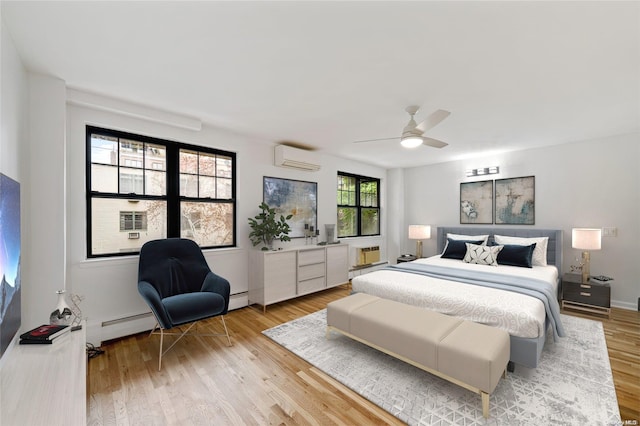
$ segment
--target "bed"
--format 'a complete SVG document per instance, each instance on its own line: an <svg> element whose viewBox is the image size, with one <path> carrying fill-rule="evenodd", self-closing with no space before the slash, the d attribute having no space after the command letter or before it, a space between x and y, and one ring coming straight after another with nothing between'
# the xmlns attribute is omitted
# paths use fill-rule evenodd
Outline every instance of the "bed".
<svg viewBox="0 0 640 426"><path fill-rule="evenodd" d="M361 292L426 308L450 315L504 329L510 333L512 362L530 368L536 368L548 333L552 333L555 340L564 334L559 314L558 297L560 293L560 272L562 268L562 230L553 230L483 227L439 227L437 234L437 249L440 254L429 258L399 264L353 278L352 285L353 292ZM449 234L472 236L489 235L485 244L492 247L495 235L524 238L547 238L546 265L536 264L531 268L503 265L497 267L467 263L457 259L449 259L439 256L444 251ZM539 246L536 255L543 254Z"/></svg>

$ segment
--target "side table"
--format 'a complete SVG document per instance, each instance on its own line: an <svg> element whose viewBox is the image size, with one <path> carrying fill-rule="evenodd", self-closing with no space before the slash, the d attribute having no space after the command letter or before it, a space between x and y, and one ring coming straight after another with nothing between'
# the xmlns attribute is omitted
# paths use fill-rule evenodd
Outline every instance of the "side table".
<svg viewBox="0 0 640 426"><path fill-rule="evenodd" d="M591 279L586 283L582 283L582 278L580 274L571 274L567 273L562 276L562 308L569 308L610 316L610 298L611 288L609 284L611 280L604 283Z"/></svg>

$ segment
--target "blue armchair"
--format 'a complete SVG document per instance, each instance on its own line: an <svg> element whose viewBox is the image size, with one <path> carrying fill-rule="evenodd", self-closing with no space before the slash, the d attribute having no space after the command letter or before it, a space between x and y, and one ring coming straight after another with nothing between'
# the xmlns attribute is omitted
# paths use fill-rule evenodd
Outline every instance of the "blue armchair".
<svg viewBox="0 0 640 426"><path fill-rule="evenodd" d="M159 369L161 369L162 357L169 350L183 337L188 334L196 334L202 336L226 336L230 347L231 342L224 318L228 311L230 288L229 282L211 271L198 245L192 240L176 238L149 241L144 244L140 252L138 274L138 291L151 309L158 323L149 334L160 334ZM198 321L220 315L225 333L188 333ZM170 347L163 351L164 335L179 335ZM177 326L180 332L165 332ZM184 331L179 326L189 324Z"/></svg>

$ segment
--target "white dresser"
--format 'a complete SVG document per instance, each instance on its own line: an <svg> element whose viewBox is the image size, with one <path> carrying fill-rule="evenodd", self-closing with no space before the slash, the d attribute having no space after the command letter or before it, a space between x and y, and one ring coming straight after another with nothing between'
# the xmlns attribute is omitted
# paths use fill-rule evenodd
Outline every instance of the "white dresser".
<svg viewBox="0 0 640 426"><path fill-rule="evenodd" d="M336 244L323 246L304 246L274 251L251 250L249 262L249 287L248 298L249 304L261 304L265 311L267 305L290 299L299 296L315 292L349 282L349 264L348 260L349 246L345 244Z"/></svg>

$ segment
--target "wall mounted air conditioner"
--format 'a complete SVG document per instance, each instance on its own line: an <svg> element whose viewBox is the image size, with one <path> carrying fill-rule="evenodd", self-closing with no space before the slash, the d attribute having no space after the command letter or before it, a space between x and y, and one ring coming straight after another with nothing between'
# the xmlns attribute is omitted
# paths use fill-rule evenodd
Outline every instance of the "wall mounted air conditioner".
<svg viewBox="0 0 640 426"><path fill-rule="evenodd" d="M274 152L274 164L277 166L309 171L317 171L321 169L317 156L314 152L288 146L284 145L276 145Z"/></svg>
<svg viewBox="0 0 640 426"><path fill-rule="evenodd" d="M380 261L380 250L379 246L371 246L369 247L356 247L356 252L357 266L367 265L375 263Z"/></svg>

